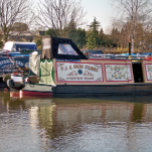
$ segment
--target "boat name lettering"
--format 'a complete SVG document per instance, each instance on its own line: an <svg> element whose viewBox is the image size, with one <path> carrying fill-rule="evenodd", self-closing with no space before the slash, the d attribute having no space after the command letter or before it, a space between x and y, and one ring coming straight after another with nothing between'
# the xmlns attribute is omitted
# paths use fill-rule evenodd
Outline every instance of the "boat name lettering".
<svg viewBox="0 0 152 152"><path fill-rule="evenodd" d="M92 66L86 65L85 64L85 69L89 69L87 70L98 72L98 68Z"/></svg>
<svg viewBox="0 0 152 152"><path fill-rule="evenodd" d="M15 61L16 64L21 66L25 66L24 65L21 61Z"/></svg>
<svg viewBox="0 0 152 152"><path fill-rule="evenodd" d="M1 61L0 62L0 66L3 66L7 64L13 64L14 62L9 61L11 60L3 60ZM24 64L20 61L15 61L15 64L22 66L24 66Z"/></svg>
<svg viewBox="0 0 152 152"><path fill-rule="evenodd" d="M7 64L11 62L8 60L2 60L1 62L0 60L0 65Z"/></svg>
<svg viewBox="0 0 152 152"><path fill-rule="evenodd" d="M86 69L90 71L98 72L99 68L98 70L98 67L93 66L89 65L81 65L75 64L73 65L63 65L61 66L61 70L64 71L75 69Z"/></svg>
<svg viewBox="0 0 152 152"><path fill-rule="evenodd" d="M83 77L85 78L81 77L67 77L67 80L79 80L77 81L82 80L94 80L94 77Z"/></svg>

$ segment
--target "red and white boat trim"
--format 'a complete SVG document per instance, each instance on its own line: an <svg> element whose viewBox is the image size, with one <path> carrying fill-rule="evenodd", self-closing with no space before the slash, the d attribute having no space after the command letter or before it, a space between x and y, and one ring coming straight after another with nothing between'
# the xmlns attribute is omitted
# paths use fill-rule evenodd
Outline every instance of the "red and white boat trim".
<svg viewBox="0 0 152 152"><path fill-rule="evenodd" d="M26 83L24 88L21 90L23 98L25 96L33 96L33 97L38 96L41 97L39 96L44 97L52 97L53 95L52 90L52 86L50 85L36 84L34 84Z"/></svg>

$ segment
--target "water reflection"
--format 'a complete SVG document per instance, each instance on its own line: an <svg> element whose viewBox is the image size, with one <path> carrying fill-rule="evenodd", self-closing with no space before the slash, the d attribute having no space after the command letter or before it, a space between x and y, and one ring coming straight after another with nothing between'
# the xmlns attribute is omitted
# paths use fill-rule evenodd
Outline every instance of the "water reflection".
<svg viewBox="0 0 152 152"><path fill-rule="evenodd" d="M101 151L105 152L116 151L129 152L129 151L133 152L137 151L150 152L152 148L151 144L152 132L152 101L151 97L128 97L112 98L84 99L55 99L57 98L49 99L45 99L25 98L23 99L10 97L9 94L2 94L1 92L0 97L0 152L23 151L28 151L26 150L41 152L51 151L60 152L97 152ZM23 144L22 148L17 144ZM10 147L6 146L9 142Z"/></svg>

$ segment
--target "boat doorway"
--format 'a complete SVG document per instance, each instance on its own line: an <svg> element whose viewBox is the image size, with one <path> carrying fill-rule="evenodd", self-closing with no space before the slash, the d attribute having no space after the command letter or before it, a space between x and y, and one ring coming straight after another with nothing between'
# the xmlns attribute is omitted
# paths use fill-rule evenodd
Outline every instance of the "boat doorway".
<svg viewBox="0 0 152 152"><path fill-rule="evenodd" d="M143 77L142 66L141 62L134 62L133 64L132 62L133 72L134 78L134 82L137 83L143 82Z"/></svg>

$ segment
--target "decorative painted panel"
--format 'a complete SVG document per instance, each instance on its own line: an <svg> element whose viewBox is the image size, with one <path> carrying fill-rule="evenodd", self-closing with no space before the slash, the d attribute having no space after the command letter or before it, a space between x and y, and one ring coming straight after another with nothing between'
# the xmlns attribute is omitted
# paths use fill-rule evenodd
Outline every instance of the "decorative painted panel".
<svg viewBox="0 0 152 152"><path fill-rule="evenodd" d="M19 71L21 67L22 68L28 68L29 66L29 57L27 56L23 56L9 57L3 56L1 57L0 55L0 76L3 76L5 74L10 74L16 71Z"/></svg>
<svg viewBox="0 0 152 152"><path fill-rule="evenodd" d="M103 82L103 78L102 65L100 64L92 63L74 62L56 62L56 77L58 82L64 82L75 83L73 82L80 83L88 83L86 82L92 83Z"/></svg>
<svg viewBox="0 0 152 152"><path fill-rule="evenodd" d="M129 64L105 64L105 68L106 78L107 81L111 81L118 82L120 81L123 82L121 81L125 82L132 81L133 77L132 79L131 65Z"/></svg>
<svg viewBox="0 0 152 152"><path fill-rule="evenodd" d="M145 64L146 73L147 79L147 81L152 81L152 64Z"/></svg>
<svg viewBox="0 0 152 152"><path fill-rule="evenodd" d="M54 85L54 81L53 66L53 62L50 60L41 60L40 65L40 73L39 77L40 75L40 79L39 83L42 84Z"/></svg>

